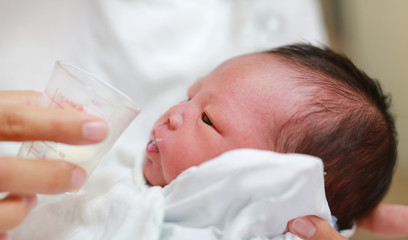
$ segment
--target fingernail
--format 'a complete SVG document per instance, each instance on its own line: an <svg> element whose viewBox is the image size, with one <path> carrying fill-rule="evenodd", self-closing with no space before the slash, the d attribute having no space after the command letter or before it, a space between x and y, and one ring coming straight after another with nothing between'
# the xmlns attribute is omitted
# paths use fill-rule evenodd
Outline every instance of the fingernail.
<svg viewBox="0 0 408 240"><path fill-rule="evenodd" d="M299 218L295 220L294 221L292 224L292 228L299 234L303 236L301 237L309 238L313 237L316 231L316 229L312 222L310 221L306 218Z"/></svg>
<svg viewBox="0 0 408 240"><path fill-rule="evenodd" d="M93 141L100 141L104 139L105 139L108 134L108 127L106 123L104 122L98 121L94 121L92 122L87 122L83 124L82 129L83 137L88 140Z"/></svg>
<svg viewBox="0 0 408 240"><path fill-rule="evenodd" d="M75 168L73 171L72 175L71 184L72 188L75 190L79 188L85 183L87 176L85 171L79 168Z"/></svg>

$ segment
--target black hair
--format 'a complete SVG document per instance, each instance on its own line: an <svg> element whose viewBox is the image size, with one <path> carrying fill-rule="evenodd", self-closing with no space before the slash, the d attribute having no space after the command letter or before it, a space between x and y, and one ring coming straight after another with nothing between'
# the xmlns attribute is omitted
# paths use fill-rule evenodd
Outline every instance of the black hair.
<svg viewBox="0 0 408 240"><path fill-rule="evenodd" d="M325 178L325 188L327 198L332 214L337 217L340 228L347 228L353 220L357 220L369 214L381 201L389 188L394 170L397 156L397 136L393 117L390 112L390 97L384 94L378 81L369 77L354 65L350 59L325 47L318 47L307 44L294 44L267 51L280 61L292 67L296 84L304 95L305 100L299 108L300 110L281 126L280 133L276 137L277 151L303 153L319 157L323 160L326 173Z"/></svg>

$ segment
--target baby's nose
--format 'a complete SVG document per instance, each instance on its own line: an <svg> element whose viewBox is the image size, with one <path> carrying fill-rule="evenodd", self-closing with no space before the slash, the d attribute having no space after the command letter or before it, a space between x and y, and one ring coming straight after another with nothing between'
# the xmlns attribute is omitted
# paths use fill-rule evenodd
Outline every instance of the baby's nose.
<svg viewBox="0 0 408 240"><path fill-rule="evenodd" d="M183 118L181 114L182 113L180 113L176 111L172 111L168 113L168 124L170 129L172 130L176 130L182 126L183 122Z"/></svg>

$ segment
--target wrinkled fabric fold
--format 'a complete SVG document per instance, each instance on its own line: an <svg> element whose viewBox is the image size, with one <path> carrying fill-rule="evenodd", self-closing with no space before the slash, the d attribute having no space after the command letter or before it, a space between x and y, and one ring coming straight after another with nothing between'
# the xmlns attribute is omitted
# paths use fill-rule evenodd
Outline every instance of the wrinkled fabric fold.
<svg viewBox="0 0 408 240"><path fill-rule="evenodd" d="M297 239L286 231L287 221L305 215L317 215L329 223L331 219L330 211L325 196L324 186L323 165L320 159L310 156L298 154L282 154L269 151L248 149L239 149L227 152L216 158L195 167L190 167L164 188L156 187L139 186L129 178L121 180L105 191L99 193L75 195L41 205L26 220L23 224L12 232L13 239L61 239L119 239L165 240L202 239Z"/></svg>
<svg viewBox="0 0 408 240"><path fill-rule="evenodd" d="M286 231L287 222L296 217L307 215L316 215L331 223L330 211L326 200L324 188L323 165L320 159L310 156L298 154L281 154L269 151L246 149L241 149L228 152L213 160L196 167L191 168L184 172L163 190L165 202L165 228L174 225L180 234L176 239L198 238L202 234L199 230L213 231L214 239L248 239L255 236L267 239L281 235ZM192 228L198 231L192 235L187 237L182 231L193 232Z"/></svg>

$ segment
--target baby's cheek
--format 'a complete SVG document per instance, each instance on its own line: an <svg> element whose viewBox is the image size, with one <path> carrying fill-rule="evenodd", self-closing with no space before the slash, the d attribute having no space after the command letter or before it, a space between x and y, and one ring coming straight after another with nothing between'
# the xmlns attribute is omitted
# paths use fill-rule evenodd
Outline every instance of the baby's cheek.
<svg viewBox="0 0 408 240"><path fill-rule="evenodd" d="M144 164L143 167L143 173L145 178L148 183L154 186L164 186L167 184L166 183L163 177L161 166L158 164L156 164L152 161L148 159L146 159Z"/></svg>
<svg viewBox="0 0 408 240"><path fill-rule="evenodd" d="M165 169L165 178L167 182L168 183L169 183L179 176L179 175L190 167L200 165L193 161L199 158L193 156L195 155L191 155L190 152L177 152L179 153L173 152L177 155L173 155L173 158L169 159L167 159L164 163Z"/></svg>
<svg viewBox="0 0 408 240"><path fill-rule="evenodd" d="M179 163L181 162L175 162L173 163L165 164L167 165L165 170L164 172L164 176L167 184L174 180L179 175L185 170L189 167L182 164Z"/></svg>

